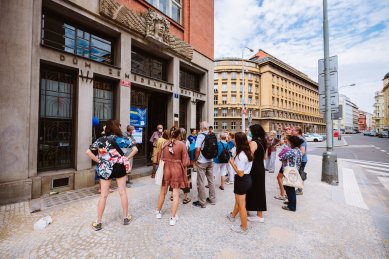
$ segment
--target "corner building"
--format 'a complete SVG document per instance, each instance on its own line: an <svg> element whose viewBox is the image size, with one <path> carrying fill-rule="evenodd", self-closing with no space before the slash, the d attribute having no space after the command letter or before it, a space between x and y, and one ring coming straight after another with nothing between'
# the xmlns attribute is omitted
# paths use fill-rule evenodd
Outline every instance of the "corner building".
<svg viewBox="0 0 389 259"><path fill-rule="evenodd" d="M0 155L3 165L0 175L0 204L39 197L52 191L63 191L82 188L94 185L94 166L85 153L94 138L100 136L102 123L110 119L116 119L121 122L123 132L129 123L136 126L139 151L134 162L134 168L145 167L148 163L152 147L148 140L159 123L167 127L175 125L188 129L197 126L202 119L213 123L213 115L212 90L214 36L214 3L208 0L83 0L16 0L12 1L2 1L0 11L1 52L0 56L3 61L0 77L2 94L0 100L2 127L0 131ZM101 125L93 127L92 120L96 116Z"/></svg>
<svg viewBox="0 0 389 259"><path fill-rule="evenodd" d="M304 132L316 132L320 133L325 132L325 124L322 116L319 111L319 103L318 84L307 76L280 60L262 50L261 50L249 60L244 60L244 95L247 112L246 126L257 123L262 125L267 132L273 130L280 131L287 127L301 126ZM243 91L241 84L242 64L242 60L235 58L222 58L215 60L214 91L214 126L215 130L220 131L228 130L235 131L241 131Z"/></svg>

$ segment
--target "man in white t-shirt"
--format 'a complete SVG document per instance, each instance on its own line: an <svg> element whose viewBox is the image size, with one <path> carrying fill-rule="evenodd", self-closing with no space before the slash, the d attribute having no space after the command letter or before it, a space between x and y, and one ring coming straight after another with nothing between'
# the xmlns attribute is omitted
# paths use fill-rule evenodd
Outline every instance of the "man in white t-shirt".
<svg viewBox="0 0 389 259"><path fill-rule="evenodd" d="M215 205L215 188L213 172L213 159L208 159L204 157L201 151L204 145L205 135L209 134L208 129L208 122L204 121L200 123L200 129L201 133L197 137L195 148L196 148L195 155L195 160L197 164L197 179L198 197L198 201L193 202L193 205L198 207L205 208L207 202L212 203L210 204ZM205 176L207 178L209 190L209 198L206 198Z"/></svg>

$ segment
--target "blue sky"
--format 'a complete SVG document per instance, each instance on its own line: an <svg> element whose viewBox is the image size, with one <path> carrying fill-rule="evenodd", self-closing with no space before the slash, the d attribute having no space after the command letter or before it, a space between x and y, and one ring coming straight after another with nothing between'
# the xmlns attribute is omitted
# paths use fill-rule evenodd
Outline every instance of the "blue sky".
<svg viewBox="0 0 389 259"><path fill-rule="evenodd" d="M247 46L255 50L262 49L298 69L317 81L317 60L323 58L322 5L322 0L215 0L215 57L241 57L241 47ZM339 63L339 86L354 84L357 86L341 88L341 93L346 95L362 109L369 112L373 112L374 92L382 89L383 84L382 79L389 70L389 0L328 0L330 32L330 55L338 55ZM246 50L245 59L251 55Z"/></svg>

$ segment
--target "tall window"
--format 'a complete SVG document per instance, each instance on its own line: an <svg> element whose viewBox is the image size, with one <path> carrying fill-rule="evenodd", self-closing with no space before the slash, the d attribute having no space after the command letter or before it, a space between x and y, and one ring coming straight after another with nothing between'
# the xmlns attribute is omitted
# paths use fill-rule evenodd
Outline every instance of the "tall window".
<svg viewBox="0 0 389 259"><path fill-rule="evenodd" d="M227 79L227 72L222 72L222 79Z"/></svg>
<svg viewBox="0 0 389 259"><path fill-rule="evenodd" d="M68 22L56 15L44 11L42 17L41 44L47 46L70 53L99 62L109 64L113 64L112 46L113 44L111 40L107 37L98 36L73 24Z"/></svg>
<svg viewBox="0 0 389 259"><path fill-rule="evenodd" d="M114 109L114 88L112 83L110 82L99 79L94 79L93 84L93 115L99 119L100 125L96 127L92 133L93 138L101 137L101 133L103 130L103 124L110 119L113 119Z"/></svg>
<svg viewBox="0 0 389 259"><path fill-rule="evenodd" d="M250 73L248 73L248 79L251 80L252 80L252 74Z"/></svg>
<svg viewBox="0 0 389 259"><path fill-rule="evenodd" d="M227 117L227 109L222 109L222 117Z"/></svg>
<svg viewBox="0 0 389 259"><path fill-rule="evenodd" d="M171 18L178 23L181 24L182 18L182 4L181 0L145 0L152 5Z"/></svg>
<svg viewBox="0 0 389 259"><path fill-rule="evenodd" d="M231 99L231 104L236 104L236 96L232 96Z"/></svg>
<svg viewBox="0 0 389 259"><path fill-rule="evenodd" d="M214 86L214 93L217 93L218 91L218 85L216 83Z"/></svg>
<svg viewBox="0 0 389 259"><path fill-rule="evenodd" d="M236 109L232 109L232 116L236 116Z"/></svg>
<svg viewBox="0 0 389 259"><path fill-rule="evenodd" d="M38 171L45 171L55 169L68 168L72 167L74 158L72 153L74 142L74 134L73 129L74 123L73 114L74 112L73 107L74 87L76 80L76 76L71 73L58 70L51 68L42 68L40 79L40 97L38 137L38 162L37 167Z"/></svg>
<svg viewBox="0 0 389 259"><path fill-rule="evenodd" d="M184 69L181 68L180 71L180 87L196 91L199 91L200 89L200 84L199 75L191 71Z"/></svg>
<svg viewBox="0 0 389 259"><path fill-rule="evenodd" d="M227 97L226 96L222 96L222 104L227 104Z"/></svg>
<svg viewBox="0 0 389 259"><path fill-rule="evenodd" d="M227 129L227 122L222 122L222 129L225 130Z"/></svg>
<svg viewBox="0 0 389 259"><path fill-rule="evenodd" d="M218 109L214 109L214 117L217 117L218 115Z"/></svg>
<svg viewBox="0 0 389 259"><path fill-rule="evenodd" d="M166 81L167 77L167 65L166 61L162 59L148 54L139 49L133 48L131 52L131 71L138 74L142 75L159 80Z"/></svg>
<svg viewBox="0 0 389 259"><path fill-rule="evenodd" d="M218 80L218 73L214 73L214 80Z"/></svg>
<svg viewBox="0 0 389 259"><path fill-rule="evenodd" d="M218 128L218 122L216 121L214 121L214 129L217 130Z"/></svg>
<svg viewBox="0 0 389 259"><path fill-rule="evenodd" d="M215 105L218 104L218 97L216 96L214 96L214 103Z"/></svg>
<svg viewBox="0 0 389 259"><path fill-rule="evenodd" d="M236 85L237 84L233 83L231 85L231 91L234 91L235 93L236 89Z"/></svg>
<svg viewBox="0 0 389 259"><path fill-rule="evenodd" d="M252 85L251 82L248 86L248 93L252 93Z"/></svg>
<svg viewBox="0 0 389 259"><path fill-rule="evenodd" d="M227 85L226 84L222 84L222 90L223 92L227 92Z"/></svg>
<svg viewBox="0 0 389 259"><path fill-rule="evenodd" d="M236 79L237 75L237 73L236 72L232 72L231 75L231 79Z"/></svg>
<svg viewBox="0 0 389 259"><path fill-rule="evenodd" d="M231 129L234 130L236 129L236 122L234 121L232 122L231 123Z"/></svg>
<svg viewBox="0 0 389 259"><path fill-rule="evenodd" d="M248 104L252 104L252 97L248 97Z"/></svg>

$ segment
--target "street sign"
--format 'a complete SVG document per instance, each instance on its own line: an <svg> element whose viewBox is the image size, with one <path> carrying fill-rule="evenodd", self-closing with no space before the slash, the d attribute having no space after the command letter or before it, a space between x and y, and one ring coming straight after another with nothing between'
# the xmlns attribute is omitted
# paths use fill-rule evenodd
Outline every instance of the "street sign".
<svg viewBox="0 0 389 259"><path fill-rule="evenodd" d="M328 81L331 91L331 93L336 92L338 92L338 56L334 56L329 58L329 83ZM325 90L324 81L325 77L324 66L324 59L320 59L318 62L319 68L318 74L319 88L319 94L325 94Z"/></svg>
<svg viewBox="0 0 389 259"><path fill-rule="evenodd" d="M339 95L336 91L336 93L331 93L330 100L331 112L333 113L337 113L339 110ZM321 113L325 113L325 95L321 95L319 96L320 98L319 102L320 104L320 111Z"/></svg>
<svg viewBox="0 0 389 259"><path fill-rule="evenodd" d="M338 56L334 56L329 58L329 79L328 84L330 88L331 95L330 99L331 110L331 114L340 112L338 107L339 105L338 80ZM324 63L324 59L320 59L318 62L319 71L318 72L319 90L320 100L319 98L320 110L321 113L325 113L325 78Z"/></svg>

